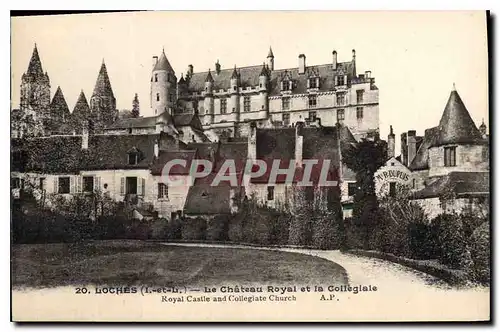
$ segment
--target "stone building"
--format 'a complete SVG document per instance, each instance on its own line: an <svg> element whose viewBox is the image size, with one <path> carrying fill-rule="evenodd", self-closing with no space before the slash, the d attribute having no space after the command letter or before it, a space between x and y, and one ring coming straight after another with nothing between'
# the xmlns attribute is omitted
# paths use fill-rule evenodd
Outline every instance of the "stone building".
<svg viewBox="0 0 500 332"><path fill-rule="evenodd" d="M443 212L453 212L460 213L465 212L486 213L489 206L490 189L489 184L489 142L484 121L479 128L474 123L458 92L454 88L451 92L438 126L430 128L425 130L424 136L417 136L414 130L401 134L401 155L397 157L391 157L385 166L380 169L375 176L376 185L380 196L388 194L397 195L397 185L401 185L412 191L412 198L420 204L431 218ZM391 130L388 141L394 140L394 135ZM394 142L388 146L394 146Z"/></svg>

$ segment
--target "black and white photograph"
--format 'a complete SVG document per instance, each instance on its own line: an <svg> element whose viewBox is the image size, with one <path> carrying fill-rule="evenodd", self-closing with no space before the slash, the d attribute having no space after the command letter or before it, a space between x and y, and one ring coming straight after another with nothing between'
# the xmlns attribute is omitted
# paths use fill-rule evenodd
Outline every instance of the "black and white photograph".
<svg viewBox="0 0 500 332"><path fill-rule="evenodd" d="M144 11L11 16L10 166L11 320L15 322L474 322L490 322L491 253L490 152L489 11L326 11Z"/></svg>

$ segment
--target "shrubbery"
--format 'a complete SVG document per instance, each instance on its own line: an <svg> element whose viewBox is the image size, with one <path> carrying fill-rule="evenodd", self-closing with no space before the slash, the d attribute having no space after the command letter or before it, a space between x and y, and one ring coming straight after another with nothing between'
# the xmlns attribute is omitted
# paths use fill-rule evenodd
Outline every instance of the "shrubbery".
<svg viewBox="0 0 500 332"><path fill-rule="evenodd" d="M205 219L198 217L196 218L186 218L182 221L181 236L183 240L205 240L206 234L207 224Z"/></svg>
<svg viewBox="0 0 500 332"><path fill-rule="evenodd" d="M472 235L471 240L471 254L473 262L472 273L474 279L482 283L487 284L491 283L490 282L490 227L489 222L485 222L475 229Z"/></svg>

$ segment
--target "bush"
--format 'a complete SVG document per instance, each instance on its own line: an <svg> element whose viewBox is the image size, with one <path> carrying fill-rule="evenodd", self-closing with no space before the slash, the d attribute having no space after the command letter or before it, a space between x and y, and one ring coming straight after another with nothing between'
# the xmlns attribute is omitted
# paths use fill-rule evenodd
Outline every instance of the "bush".
<svg viewBox="0 0 500 332"><path fill-rule="evenodd" d="M270 220L271 224L270 235L269 240L271 244L284 245L288 244L289 230L291 219L291 215L284 213L280 213L275 216Z"/></svg>
<svg viewBox="0 0 500 332"><path fill-rule="evenodd" d="M440 253L437 233L436 229L433 225L429 224L421 223L412 223L408 225L409 229L409 244L410 254L411 258L416 259L433 259L438 258Z"/></svg>
<svg viewBox="0 0 500 332"><path fill-rule="evenodd" d="M229 237L228 238L229 220L229 215L218 215L211 219L207 222L206 237L207 240L216 241L227 241Z"/></svg>
<svg viewBox="0 0 500 332"><path fill-rule="evenodd" d="M246 213L240 212L239 212L233 216L232 217L229 221L228 228L228 235L229 241L234 242L243 242L243 231L244 225L246 221Z"/></svg>
<svg viewBox="0 0 500 332"><path fill-rule="evenodd" d="M481 283L486 284L490 284L490 227L489 222L484 222L473 232L470 243L471 243L471 255L473 263L472 271L472 275L473 279Z"/></svg>
<svg viewBox="0 0 500 332"><path fill-rule="evenodd" d="M167 228L168 220L164 218L162 218L154 221L151 225L151 239L160 240L166 239L167 232Z"/></svg>
<svg viewBox="0 0 500 332"><path fill-rule="evenodd" d="M329 214L327 214L313 218L312 225L313 228L312 241L313 246L320 249L339 249L341 244L338 221L335 217L333 213Z"/></svg>
<svg viewBox="0 0 500 332"><path fill-rule="evenodd" d="M461 218L455 215L445 214L441 214L434 219L433 222L438 232L438 240L440 247L440 261L444 264L454 268L468 269L472 263L470 253L467 247L467 240L465 236L465 230Z"/></svg>
<svg viewBox="0 0 500 332"><path fill-rule="evenodd" d="M182 239L182 232L183 220L178 218L175 218L166 224L165 231L165 238L169 240L178 240Z"/></svg>
<svg viewBox="0 0 500 332"><path fill-rule="evenodd" d="M302 215L294 215L291 219L289 229L289 245L295 245L302 246L310 245L312 238L312 231L311 222L310 218L306 218Z"/></svg>
<svg viewBox="0 0 500 332"><path fill-rule="evenodd" d="M202 218L195 218L193 219L189 218L185 218L182 223L182 240L204 240L206 235L206 230L207 226L206 221Z"/></svg>
<svg viewBox="0 0 500 332"><path fill-rule="evenodd" d="M273 220L278 216L273 210L265 207L256 207L247 214L247 219L244 223L242 228L243 234L243 242L267 245L271 243L271 236L273 224Z"/></svg>

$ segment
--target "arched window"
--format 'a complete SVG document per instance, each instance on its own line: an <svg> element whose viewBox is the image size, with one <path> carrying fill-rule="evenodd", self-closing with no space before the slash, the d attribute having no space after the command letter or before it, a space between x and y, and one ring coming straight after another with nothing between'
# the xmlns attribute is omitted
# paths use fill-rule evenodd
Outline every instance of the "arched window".
<svg viewBox="0 0 500 332"><path fill-rule="evenodd" d="M158 92L156 95L156 100L159 101L160 101L160 95Z"/></svg>

